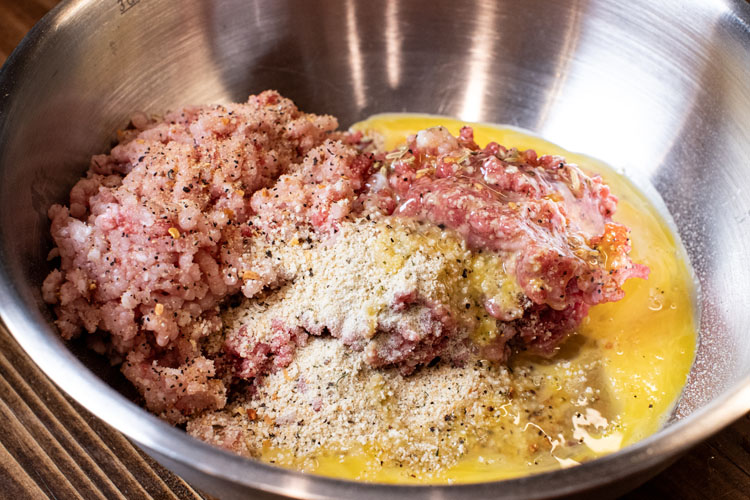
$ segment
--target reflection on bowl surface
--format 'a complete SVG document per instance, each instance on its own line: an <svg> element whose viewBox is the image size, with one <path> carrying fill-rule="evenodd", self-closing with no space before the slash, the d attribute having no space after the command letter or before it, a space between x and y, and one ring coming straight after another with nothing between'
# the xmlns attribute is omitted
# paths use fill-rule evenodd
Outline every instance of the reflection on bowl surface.
<svg viewBox="0 0 750 500"><path fill-rule="evenodd" d="M143 445L158 459L208 491L230 497L253 491L296 496L342 497L423 496L439 493L459 496L494 495L540 497L593 489L612 482L607 493L616 494L659 470L671 457L747 410L750 399L750 338L743 333L749 314L743 304L750 277L745 261L750 252L744 226L750 219L748 159L750 150L750 7L743 1L632 3L580 1L566 4L472 1L458 9L447 2L322 2L135 2L122 13L115 3L68 1L41 22L3 68L0 78L0 287L3 319L22 345L50 377L87 408ZM90 156L107 150L117 129L126 125L131 111L161 112L184 104L239 101L266 88L276 88L306 111L334 114L344 127L376 112L403 111L454 115L463 120L506 123L526 128L572 151L582 151L653 185L672 215L700 284L700 345L688 384L671 423L657 434L614 455L564 471L506 481L501 488L490 483L427 490L347 483L303 475L236 458L197 442L149 416L106 385L117 377L81 351L64 348L41 301L40 285L47 271L46 252L50 247L46 208L63 199L85 169ZM82 362L103 376L93 378Z"/></svg>

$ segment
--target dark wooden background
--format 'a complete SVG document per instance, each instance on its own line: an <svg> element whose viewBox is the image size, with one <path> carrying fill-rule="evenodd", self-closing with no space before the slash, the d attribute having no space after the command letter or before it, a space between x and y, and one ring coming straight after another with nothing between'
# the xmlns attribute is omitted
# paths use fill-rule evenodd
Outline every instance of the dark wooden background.
<svg viewBox="0 0 750 500"><path fill-rule="evenodd" d="M0 322L0 465L0 498L26 499L47 497L58 500L80 498L114 498L198 499L207 498L178 477L158 465L119 433L89 413L66 396L49 381L30 360ZM701 444L660 475L625 497L630 500L653 498L696 499L750 499L750 413L705 443ZM0 64L4 61L32 25L56 4L58 0L0 0Z"/></svg>

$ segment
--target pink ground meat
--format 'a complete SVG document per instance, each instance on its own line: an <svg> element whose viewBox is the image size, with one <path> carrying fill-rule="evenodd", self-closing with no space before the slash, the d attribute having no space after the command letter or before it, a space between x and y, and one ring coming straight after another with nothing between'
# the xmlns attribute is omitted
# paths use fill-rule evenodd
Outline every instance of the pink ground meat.
<svg viewBox="0 0 750 500"><path fill-rule="evenodd" d="M472 128L464 127L456 138L443 128L437 127L413 135L402 150L385 156L390 165L387 183L372 179L367 186L380 186L362 195L367 205L380 207L395 216L414 217L454 229L463 236L472 248L499 252L527 296L536 306L529 309L524 317L505 325L506 334L484 353L492 359L505 359L509 350L502 348L506 343L548 354L581 322L591 305L620 300L624 295L622 285L629 278L647 278L649 268L632 262L628 256L630 246L627 229L611 220L618 202L599 176L591 177L561 157L548 155L538 157L533 150L519 151L490 142L483 150L474 142ZM488 314L505 321L503 313L486 304Z"/></svg>
<svg viewBox="0 0 750 500"><path fill-rule="evenodd" d="M137 121L138 127L120 133L120 143L107 155L94 156L85 178L72 188L69 207L55 205L49 209L51 231L61 259L59 269L52 272L43 285L44 298L55 307L58 326L64 338L71 338L83 331L98 335L108 333L108 346L115 358L131 353L128 363L141 364L141 368L126 367L125 374L142 390L152 411L163 412L160 396L169 401L168 407L181 407L180 394L171 384L155 387L146 375L178 338L199 339L221 324L202 321L206 315L216 317L215 307L223 298L240 290L246 257L241 228L252 212L249 201L256 190L269 186L310 150L323 143L337 126L335 118L302 113L288 100L271 91L251 97L246 104L186 108L167 115L163 120ZM216 389L201 378L213 376L212 360L199 363L191 361L186 369L168 376L186 378L182 386L196 383L212 394ZM212 395L203 399L215 406L223 404ZM132 356L136 347L148 354ZM191 405L199 400L193 393ZM145 342L149 349L139 348Z"/></svg>
<svg viewBox="0 0 750 500"><path fill-rule="evenodd" d="M239 295L258 301L290 284L306 270L290 269L262 245L323 245L335 238L343 222L372 217L409 217L456 231L473 250L499 253L526 296L523 315L509 316L489 300L483 306L497 320L501 333L493 343L472 350L488 360L505 360L512 347L550 354L580 323L592 305L622 299L622 285L628 278L648 276L648 269L630 261L627 229L611 220L617 201L599 177L590 177L558 156L537 156L534 151L517 151L492 143L482 150L474 142L470 127L455 138L442 128L428 129L410 138L406 147L396 152L369 154L360 134L338 134L334 117L305 114L274 91L266 91L241 104L184 108L157 120L136 114L129 129L119 133L119 143L109 154L93 156L88 173L71 190L69 204L50 207L51 231L61 261L43 283L43 298L53 305L61 335L68 340L85 332L98 352L106 353L140 392L148 409L173 423L182 423L201 412L224 408L237 380L261 381L263 375L287 366L308 336L329 333L362 354L371 366L398 366L406 374L442 355L459 362L468 356L467 332L454 311L410 289L395 297L387 321L381 321L373 338L360 337L345 316L312 322L303 318L276 318L266 332L240 329L223 333L221 312L225 299ZM347 311L345 297L337 310Z"/></svg>
<svg viewBox="0 0 750 500"><path fill-rule="evenodd" d="M258 225L267 231L272 231L278 228L297 228L301 225L309 224L314 228L323 232L335 229L336 223L351 213L358 194L362 189L365 181L371 173L372 157L361 153L349 146L329 140L308 154L300 165L287 175L281 176L273 187L260 190L254 194L251 200L251 206L255 213L259 215Z"/></svg>
<svg viewBox="0 0 750 500"><path fill-rule="evenodd" d="M561 310L577 302L581 296L588 305L622 299L621 285L628 277L646 277L648 272L645 266L632 263L626 256L630 249L626 229L611 220L618 201L598 176L590 177L561 157L545 155L539 158L533 150L518 152L493 143L481 150L474 142L472 130L466 126L457 140L444 129L432 129L421 132L413 138L403 156L392 163L393 170L388 180L398 203L393 214L420 218L450 227L460 232L472 247L507 253L516 264L515 273L527 296L537 303ZM608 232L618 243L608 248L609 260L597 245Z"/></svg>

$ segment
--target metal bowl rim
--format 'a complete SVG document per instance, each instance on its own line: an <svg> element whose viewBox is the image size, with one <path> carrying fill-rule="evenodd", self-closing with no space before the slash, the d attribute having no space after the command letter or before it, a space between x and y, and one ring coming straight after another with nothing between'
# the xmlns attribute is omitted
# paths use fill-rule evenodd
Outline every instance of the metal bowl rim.
<svg viewBox="0 0 750 500"><path fill-rule="evenodd" d="M692 447L750 411L750 376L746 376L698 410L652 435L617 452L578 466L500 481L449 485L400 485L360 482L313 475L286 469L242 457L204 443L169 425L127 399L96 376L70 352L38 310L27 311L11 283L11 275L4 259L0 259L0 317L25 351L53 382L90 412L144 447L177 462L212 476L270 493L320 499L345 497L354 493L364 499L380 499L384 494L407 498L472 498L478 495L501 495L506 498L539 498L569 494L603 485L658 464ZM66 17L95 0L64 0L43 17L24 38L0 69L0 116L5 115L13 88L19 83L16 77L24 75L34 63L34 53L45 45L48 32L65 24ZM750 26L750 4L740 0L729 0L734 6L733 14L746 26ZM55 340L50 346L49 336Z"/></svg>

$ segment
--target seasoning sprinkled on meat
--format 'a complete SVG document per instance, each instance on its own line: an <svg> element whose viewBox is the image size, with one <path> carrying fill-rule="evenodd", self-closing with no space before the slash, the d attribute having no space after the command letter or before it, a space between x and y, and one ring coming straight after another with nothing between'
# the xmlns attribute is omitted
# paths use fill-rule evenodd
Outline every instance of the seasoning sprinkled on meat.
<svg viewBox="0 0 750 500"><path fill-rule="evenodd" d="M58 326L64 338L72 338L84 331L93 335L109 334L106 348L116 360L127 356L124 372L143 393L150 409L158 413L167 412L173 422L182 419L167 410L177 406L185 414L205 408L222 406L223 383L208 382L214 375L213 360L196 361L201 355L198 347L167 366L164 361L183 339L193 343L220 329L216 307L224 298L241 290L243 272L250 264L242 230L251 214L250 199L257 190L268 188L311 150L324 143L337 124L335 118L302 113L288 100L270 91L251 97L246 104L186 108L169 114L162 120L136 120L138 126L118 133L120 143L107 155L94 156L85 178L72 188L69 206L55 205L49 209L52 235L59 251L61 265L49 275L43 286L45 300L54 305ZM179 386L202 387L207 394L204 398L191 397L188 405ZM161 383L168 373L175 383Z"/></svg>
<svg viewBox="0 0 750 500"><path fill-rule="evenodd" d="M43 297L53 306L62 337L69 339L85 333L96 350L110 357L139 391L147 408L172 423L186 423L190 434L242 454L260 457L269 446L291 448L295 460L355 429L388 434L397 445L384 460L420 462L424 470L455 462L471 442L484 440L483 428L460 429L464 422L501 418L500 402L515 391L528 393L512 406L532 426L542 417L532 393L544 384L530 378L521 385L506 365L512 352L525 350L551 357L579 326L592 306L621 299L626 279L648 276L648 268L631 262L628 229L612 220L617 200L598 176L590 176L560 156L541 156L491 143L480 149L467 126L456 137L440 126L418 132L396 151L379 151L359 132L337 132L335 118L304 113L276 92L266 91L241 104L185 108L156 119L137 114L109 154L94 156L85 177L71 191L69 204L50 207L51 230L60 262L43 283ZM317 439L323 425L333 426L328 439ZM558 402L568 419L571 406L563 397ZM396 410L412 413L394 425ZM578 380L572 393L583 394L585 381ZM551 442L540 433L534 447Z"/></svg>
<svg viewBox="0 0 750 500"><path fill-rule="evenodd" d="M402 148L384 155L383 160L388 163L387 184L375 193L362 195L372 203L372 198L392 200L375 204L393 208L388 213L395 216L415 218L453 229L461 235L472 250L495 252L502 257L505 268L533 304L522 318L508 318L490 295L485 298L485 307L490 314L501 321L512 321L501 326L504 333L485 350L490 358L505 359L510 350L500 348L507 342L548 355L578 325L592 305L619 300L623 297L622 285L629 277L647 278L649 269L630 260L628 230L611 219L618 201L598 176L591 177L559 156L537 156L533 150L520 151L492 143L482 149L474 142L472 129L466 126L456 138L441 126L413 135Z"/></svg>

